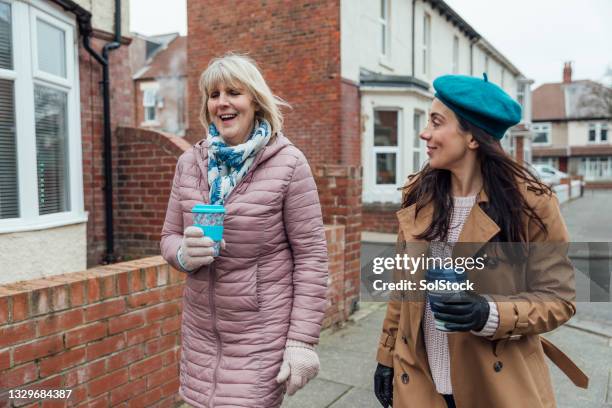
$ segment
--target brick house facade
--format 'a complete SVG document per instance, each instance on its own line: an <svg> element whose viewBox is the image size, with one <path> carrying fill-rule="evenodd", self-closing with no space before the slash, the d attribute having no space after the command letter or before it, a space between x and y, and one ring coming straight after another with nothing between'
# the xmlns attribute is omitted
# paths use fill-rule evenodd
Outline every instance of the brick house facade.
<svg viewBox="0 0 612 408"><path fill-rule="evenodd" d="M359 266L361 219L361 179L359 89L357 84L341 79L340 54L340 0L245 2L235 0L219 3L202 0L188 0L188 89L198 90L198 78L213 57L221 56L230 50L247 54L257 62L273 92L291 104L292 109L284 109L285 121L283 133L305 153L317 181L325 223L345 225L345 254L344 288L347 296L344 311L348 313L356 307L359 293ZM187 138L192 142L202 139L204 133L199 121L200 97L198 91L189 94ZM237 30L236 27L252 27L248 30Z"/></svg>

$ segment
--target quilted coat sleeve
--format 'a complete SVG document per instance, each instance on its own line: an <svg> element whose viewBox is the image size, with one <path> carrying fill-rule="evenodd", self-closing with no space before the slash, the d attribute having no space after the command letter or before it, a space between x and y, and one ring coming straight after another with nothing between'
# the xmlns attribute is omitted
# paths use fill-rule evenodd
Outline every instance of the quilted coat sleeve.
<svg viewBox="0 0 612 408"><path fill-rule="evenodd" d="M179 158L176 168L167 209L162 231L160 244L162 257L172 266L177 270L182 271L177 259L177 252L182 241L183 233L183 220L180 202L179 191L179 183L182 171L182 162Z"/></svg>
<svg viewBox="0 0 612 408"><path fill-rule="evenodd" d="M288 335L288 339L314 344L318 343L321 325L326 307L326 295L328 275L328 261L327 248L320 204L316 187L310 168L304 156L300 152L287 191L284 201L283 215L285 228L294 259L293 280L293 304Z"/></svg>
<svg viewBox="0 0 612 408"><path fill-rule="evenodd" d="M496 333L492 336L493 340L510 338L510 336L517 336L549 332L567 322L576 313L575 298L575 282L573 266L567 255L569 235L561 213L557 197L553 196L540 198L534 209L542 219L548 230L547 235L531 221L528 229L533 232L530 237L530 252L528 262L528 279L529 291L510 296L490 295L497 304L499 315L499 325Z"/></svg>

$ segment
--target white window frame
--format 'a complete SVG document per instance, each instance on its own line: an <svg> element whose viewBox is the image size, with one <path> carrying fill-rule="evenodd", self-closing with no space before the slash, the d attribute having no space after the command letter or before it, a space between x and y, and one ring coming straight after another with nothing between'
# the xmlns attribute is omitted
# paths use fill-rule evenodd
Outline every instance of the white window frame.
<svg viewBox="0 0 612 408"><path fill-rule="evenodd" d="M430 72L430 65L431 43L431 16L429 13L425 12L423 16L422 26L422 73L425 77L429 78Z"/></svg>
<svg viewBox="0 0 612 408"><path fill-rule="evenodd" d="M412 162L412 166L411 173L413 173L420 170L422 163L424 163L426 155L426 143L420 137L420 133L424 128L427 121L427 114L425 111L418 109L414 109L412 117L412 125L413 137L412 142L410 146L410 159ZM419 153L419 163L414 163L414 153ZM416 115L420 116L419 128L417 129L415 122ZM414 145L418 143L418 148Z"/></svg>
<svg viewBox="0 0 612 408"><path fill-rule="evenodd" d="M40 0L32 0L28 3L12 0L0 0L10 5L12 24L13 71L0 70L0 78L14 79L17 164L20 218L0 219L0 233L35 230L86 222L88 215L84 212L80 118L80 97L79 82L77 45L78 36L74 20L58 7ZM66 92L68 121L67 132L67 163L69 170L69 175L66 181L69 191L69 211L39 216L38 195L34 97L34 85L41 85ZM39 70L36 52L36 23L38 19L65 31L66 79ZM23 27L29 27L24 33Z"/></svg>
<svg viewBox="0 0 612 408"><path fill-rule="evenodd" d="M535 142L535 136L532 142L532 146L550 146L552 143L551 137L552 129L552 122L540 122L536 123L531 123L531 130L533 134L540 132L547 132L547 142Z"/></svg>
<svg viewBox="0 0 612 408"><path fill-rule="evenodd" d="M379 202L389 202L400 203L401 195L397 188L402 186L404 181L401 177L405 177L403 163L404 152L403 151L404 142L403 137L404 132L403 125L404 121L402 108L397 105L389 104L379 104L372 101L367 104L368 119L365 124L366 128L364 143L362 145L362 153L364 168L362 199L364 203ZM374 148L375 118L376 111L397 111L398 117L397 129L398 133L398 147L378 147ZM388 152L396 153L396 184L376 184L376 153L386 153Z"/></svg>
<svg viewBox="0 0 612 408"><path fill-rule="evenodd" d="M150 124L153 123L157 123L157 89L153 88L144 88L143 91L143 117L144 123ZM147 115L147 110L153 107L153 118L149 118Z"/></svg>
<svg viewBox="0 0 612 408"><path fill-rule="evenodd" d="M578 174L584 176L585 181L589 181L612 180L612 157L592 156L594 157L582 157L579 164L578 170ZM599 173L605 173L600 177Z"/></svg>
<svg viewBox="0 0 612 408"><path fill-rule="evenodd" d="M459 72L459 57L460 47L459 38L456 34L453 37L453 50L452 59L453 57L452 64L452 73L454 74L458 74Z"/></svg>
<svg viewBox="0 0 612 408"><path fill-rule="evenodd" d="M608 123L596 122L591 122L588 124L587 135L587 144L610 144L610 127ZM595 141L589 141L589 133L593 127L595 131ZM607 129L607 140L602 140L601 137L602 129Z"/></svg>
<svg viewBox="0 0 612 408"><path fill-rule="evenodd" d="M375 117L377 111L392 111L397 113L397 146L374 146L375 132L375 124L372 129L372 145L373 163L374 165L372 175L373 173L373 185L377 187L391 187L396 188L400 182L400 168L401 170L400 161L400 155L401 151L400 147L401 135L401 109L394 107L387 108L385 107L376 107L373 112ZM395 184L379 184L376 179L377 165L376 156L380 153L396 153L396 179Z"/></svg>
<svg viewBox="0 0 612 408"><path fill-rule="evenodd" d="M142 119L141 126L159 126L159 114L156 109L159 108L159 98L160 86L158 82L152 81L147 81L139 84L139 89L142 93L142 97L143 115ZM153 120L148 120L147 117L146 109L154 106L155 110L155 116ZM153 105L149 105L150 101L146 101L145 94L146 96L147 92L153 92L155 96Z"/></svg>

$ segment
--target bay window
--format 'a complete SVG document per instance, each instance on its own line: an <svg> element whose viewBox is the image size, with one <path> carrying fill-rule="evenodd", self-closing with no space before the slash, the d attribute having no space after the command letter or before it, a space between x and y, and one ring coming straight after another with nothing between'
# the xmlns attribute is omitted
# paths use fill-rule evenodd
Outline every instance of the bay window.
<svg viewBox="0 0 612 408"><path fill-rule="evenodd" d="M0 232L7 232L56 226L85 221L85 215L83 210L78 78L78 65L76 45L77 36L74 19L49 3L36 0L27 3L13 0L0 0Z"/></svg>

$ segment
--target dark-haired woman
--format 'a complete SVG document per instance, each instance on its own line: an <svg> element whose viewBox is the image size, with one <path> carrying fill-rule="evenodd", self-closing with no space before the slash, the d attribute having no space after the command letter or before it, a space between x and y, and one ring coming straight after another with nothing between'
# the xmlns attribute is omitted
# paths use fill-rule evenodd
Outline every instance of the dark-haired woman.
<svg viewBox="0 0 612 408"><path fill-rule="evenodd" d="M384 407L418 408L475 407L555 407L555 401L548 369L544 360L545 353L555 361L577 385L586 387L588 379L566 356L538 335L553 330L568 321L575 313L573 268L562 249L568 241L568 233L559 209L558 200L551 190L505 153L499 141L508 129L520 121L522 108L500 88L484 79L447 74L433 82L436 93L431 106L428 124L419 137L426 142L429 163L404 186L402 207L397 214L399 225L398 248L409 255L419 256L424 247L430 257L439 258L454 256L463 242L462 255L486 258L486 295L466 291L460 301L432 301L426 296L407 297L389 302L377 356L378 365L375 375L375 394ZM525 249L537 243L553 244L553 251ZM492 245L499 242L520 243L518 249ZM524 255L520 264L524 275L515 272L517 254ZM420 269L411 279L423 279L425 271ZM528 291L522 284L521 275L529 282ZM435 321L442 322L444 331L436 329ZM509 285L516 290L511 295Z"/></svg>

